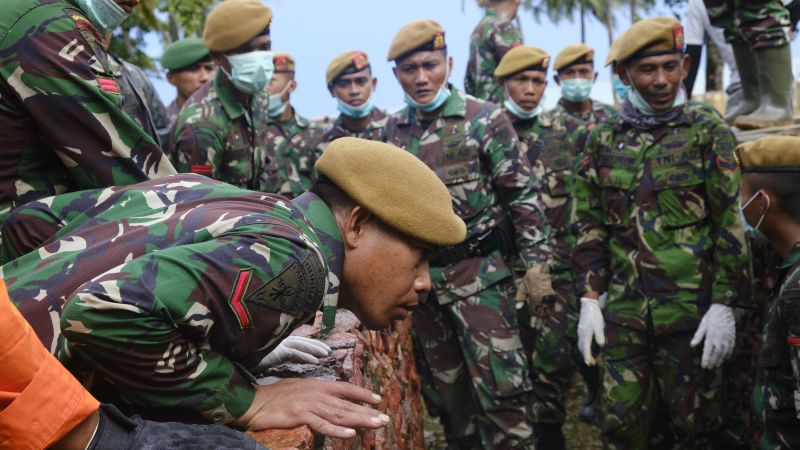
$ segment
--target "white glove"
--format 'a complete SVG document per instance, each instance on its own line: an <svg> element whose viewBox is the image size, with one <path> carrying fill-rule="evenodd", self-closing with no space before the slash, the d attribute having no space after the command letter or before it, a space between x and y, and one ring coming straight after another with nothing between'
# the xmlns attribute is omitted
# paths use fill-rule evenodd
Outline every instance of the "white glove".
<svg viewBox="0 0 800 450"><path fill-rule="evenodd" d="M578 339L578 346L584 358L585 363L590 366L595 365L596 361L592 355L592 343L593 337L599 346L605 345L604 320L600 306L597 300L586 297L581 297L581 303L580 316L577 329Z"/></svg>
<svg viewBox="0 0 800 450"><path fill-rule="evenodd" d="M294 363L319 364L319 357L328 356L331 352L331 348L323 342L308 338L297 336L288 336L271 352L264 357L257 367L258 370L262 370L289 362Z"/></svg>
<svg viewBox="0 0 800 450"><path fill-rule="evenodd" d="M735 316L732 308L728 306L720 304L712 304L709 309L703 317L699 326L690 344L692 347L696 347L705 337L705 341L701 363L701 367L707 369L711 369L719 367L731 354L735 345Z"/></svg>

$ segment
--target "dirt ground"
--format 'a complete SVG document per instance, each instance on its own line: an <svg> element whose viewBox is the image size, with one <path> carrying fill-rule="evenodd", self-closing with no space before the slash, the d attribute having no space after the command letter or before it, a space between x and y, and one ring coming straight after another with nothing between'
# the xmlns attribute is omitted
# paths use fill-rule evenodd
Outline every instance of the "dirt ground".
<svg viewBox="0 0 800 450"><path fill-rule="evenodd" d="M575 376L575 384L569 394L568 401L568 417L563 429L566 439L566 445L567 449L576 450L589 450L602 449L599 438L599 429L595 426L584 423L579 420L577 415L583 400L585 389L582 381L579 376ZM426 415L425 422L425 438L429 450L445 450L445 445L443 431L438 419L430 417Z"/></svg>

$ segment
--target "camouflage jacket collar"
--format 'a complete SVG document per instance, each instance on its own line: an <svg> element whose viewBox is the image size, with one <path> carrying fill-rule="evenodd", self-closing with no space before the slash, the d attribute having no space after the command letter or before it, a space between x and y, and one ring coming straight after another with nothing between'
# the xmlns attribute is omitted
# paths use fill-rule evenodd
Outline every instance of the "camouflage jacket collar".
<svg viewBox="0 0 800 450"><path fill-rule="evenodd" d="M340 114L334 122L333 127L348 135L351 133L360 133L384 126L384 123L379 123L387 117L384 111L376 107L374 107L370 115L371 119L366 128L362 130L355 130L348 128L345 124L343 116Z"/></svg>
<svg viewBox="0 0 800 450"><path fill-rule="evenodd" d="M447 117L453 117L466 118L466 109L467 99L466 94L460 91L451 84L448 83L448 86L451 91L451 95L447 100L441 110L436 120ZM398 114L399 118L397 124L401 126L415 124L419 124L419 119L414 109L407 106Z"/></svg>
<svg viewBox="0 0 800 450"><path fill-rule="evenodd" d="M299 130L306 129L309 125L309 121L305 118L299 115L292 105L287 106L292 109L292 114L288 120L283 121L275 120L271 118L269 119L269 123L277 126L285 136L292 136L299 133Z"/></svg>
<svg viewBox="0 0 800 450"><path fill-rule="evenodd" d="M492 19L495 18L507 21L511 21L505 14L498 11L493 8L489 7L488 6L485 10L484 20Z"/></svg>
<svg viewBox="0 0 800 450"><path fill-rule="evenodd" d="M656 116L650 116L643 114L636 109L627 98L619 115L613 117L610 121L618 121L623 124L645 131L660 128L666 128L684 125L692 125L691 119L687 113L689 109L684 105L677 106L665 114Z"/></svg>
<svg viewBox="0 0 800 450"><path fill-rule="evenodd" d="M566 105L566 101L562 96L558 101L552 112L566 114L572 116L585 122L587 122L591 120L594 113L597 109L600 109L600 105L591 99L588 100L591 102L591 108L585 113L576 113L568 108Z"/></svg>
<svg viewBox="0 0 800 450"><path fill-rule="evenodd" d="M219 68L213 81L213 87L227 115L232 119L236 119L243 115L247 117L245 108L239 102L229 83L225 81L227 77Z"/></svg>
<svg viewBox="0 0 800 450"><path fill-rule="evenodd" d="M782 269L788 269L793 267L800 262L800 242L797 242L793 247L789 253L784 260L782 264L779 268Z"/></svg>

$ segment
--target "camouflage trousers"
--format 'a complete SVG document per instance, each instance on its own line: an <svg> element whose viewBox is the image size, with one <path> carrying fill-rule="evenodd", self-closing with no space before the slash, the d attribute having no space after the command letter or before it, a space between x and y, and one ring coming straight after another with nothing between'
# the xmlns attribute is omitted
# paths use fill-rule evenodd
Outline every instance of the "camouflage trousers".
<svg viewBox="0 0 800 450"><path fill-rule="evenodd" d="M753 391L753 403L764 429L759 444L759 450L783 450L800 449L800 420L795 405L797 400L793 402L789 399L782 399L778 396L770 397L769 386L764 386L762 381ZM786 403L780 404L783 400ZM770 369L762 369L767 371Z"/></svg>
<svg viewBox="0 0 800 450"><path fill-rule="evenodd" d="M532 344L531 353L531 373L532 389L530 416L533 423L564 424L566 417L566 397L575 375L579 369L588 385L596 384L596 379L599 375L599 368L586 366L577 348L576 327L578 318L576 308L571 302L574 297L572 290L572 280L553 281L553 286L557 296L556 302L547 306L544 312L545 317L541 317L536 322L541 324L537 329L531 329L532 342L526 342L526 346ZM595 377L594 383L587 378Z"/></svg>
<svg viewBox="0 0 800 450"><path fill-rule="evenodd" d="M754 49L776 47L786 45L790 42L790 20L789 13L780 0L704 0L712 26L724 29L726 40L731 43L747 43Z"/></svg>
<svg viewBox="0 0 800 450"><path fill-rule="evenodd" d="M730 397L725 390L728 385L724 381L724 368L709 370L700 368L702 346L693 349L690 345L694 330L658 336L649 331L640 331L606 322L606 344L602 349L601 357L603 365L603 394L601 398L601 410L604 416L601 436L605 448L618 449L641 449L674 448L687 449L736 448L741 445L729 445L741 438L727 437L728 432L740 431L729 429L728 416L733 408L725 401Z"/></svg>
<svg viewBox="0 0 800 450"><path fill-rule="evenodd" d="M469 297L445 304L439 304L432 292L413 315L415 355L423 386L423 396L430 412L441 418L449 445L461 449L481 448L490 449L509 449L532 448L532 426L525 420L530 388L527 358L520 339L513 298L514 286L509 278Z"/></svg>

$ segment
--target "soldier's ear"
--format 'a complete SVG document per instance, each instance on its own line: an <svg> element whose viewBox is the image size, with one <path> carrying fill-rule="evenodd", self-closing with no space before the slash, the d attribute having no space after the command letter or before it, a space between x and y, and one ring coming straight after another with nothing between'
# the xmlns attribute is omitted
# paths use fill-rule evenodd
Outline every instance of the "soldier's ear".
<svg viewBox="0 0 800 450"><path fill-rule="evenodd" d="M176 86L175 79L175 74L171 72L168 72L166 75L167 80L172 86Z"/></svg>
<svg viewBox="0 0 800 450"><path fill-rule="evenodd" d="M345 246L345 248L357 248L360 244L365 231L368 224L373 218L372 214L365 209L359 206L353 207L339 211L336 215Z"/></svg>
<svg viewBox="0 0 800 450"><path fill-rule="evenodd" d="M377 87L377 83L378 81L377 77L373 77L375 78L372 78L372 89L373 93L375 91Z"/></svg>
<svg viewBox="0 0 800 450"><path fill-rule="evenodd" d="M685 80L688 76L690 72L693 63L691 59L691 56L687 53L683 55L683 73L682 80Z"/></svg>
<svg viewBox="0 0 800 450"><path fill-rule="evenodd" d="M556 73L553 74L553 79L556 83L559 87L561 82L559 75Z"/></svg>

